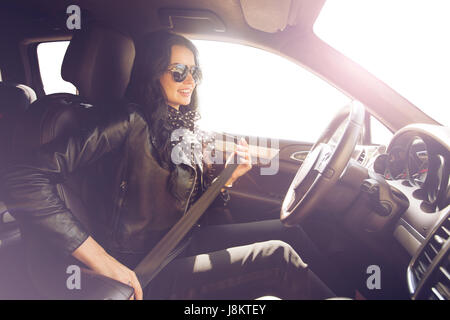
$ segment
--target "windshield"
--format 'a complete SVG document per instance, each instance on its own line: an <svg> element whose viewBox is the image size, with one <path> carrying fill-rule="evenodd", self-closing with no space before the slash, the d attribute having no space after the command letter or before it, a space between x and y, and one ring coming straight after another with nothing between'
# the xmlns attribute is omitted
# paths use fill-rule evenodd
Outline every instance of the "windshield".
<svg viewBox="0 0 450 320"><path fill-rule="evenodd" d="M443 0L327 0L314 26L314 32L322 39L369 71L438 122L446 126L450 124L450 18L450 1Z"/></svg>

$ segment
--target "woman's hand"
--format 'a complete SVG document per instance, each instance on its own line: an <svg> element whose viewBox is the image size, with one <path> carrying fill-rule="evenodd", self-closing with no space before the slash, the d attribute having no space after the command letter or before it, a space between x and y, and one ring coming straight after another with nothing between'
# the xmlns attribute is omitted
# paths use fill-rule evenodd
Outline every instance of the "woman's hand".
<svg viewBox="0 0 450 320"><path fill-rule="evenodd" d="M140 284L134 271L130 269L105 252L105 256L102 258L103 262L101 266L94 269L93 270L100 274L105 276L116 280L134 288L134 295L129 300L143 300L143 292Z"/></svg>
<svg viewBox="0 0 450 320"><path fill-rule="evenodd" d="M122 264L110 255L90 236L85 242L72 253L73 256L82 262L92 270L100 274L128 285L134 288L134 294L130 300L134 299L139 300L143 300L143 292L140 284L134 271Z"/></svg>
<svg viewBox="0 0 450 320"><path fill-rule="evenodd" d="M234 159L234 155L237 154L238 156L238 162L237 160L238 165L231 177L226 184L226 186L230 186L241 176L248 172L252 167L252 163L248 144L244 138L241 138L237 145L236 149L228 158L226 162L225 167Z"/></svg>

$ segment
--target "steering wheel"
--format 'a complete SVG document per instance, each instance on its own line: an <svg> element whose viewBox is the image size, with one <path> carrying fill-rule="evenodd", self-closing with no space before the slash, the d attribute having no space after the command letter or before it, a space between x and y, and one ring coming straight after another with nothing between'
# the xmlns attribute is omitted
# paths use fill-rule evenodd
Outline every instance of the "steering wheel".
<svg viewBox="0 0 450 320"><path fill-rule="evenodd" d="M285 226L292 226L297 224L314 211L322 203L328 192L336 183L349 162L357 143L364 124L365 112L364 106L360 103L356 101L352 101L338 112L314 145L297 172L287 192L282 205L280 215L280 219ZM344 130L335 147L330 145L329 142L343 122L346 121Z"/></svg>

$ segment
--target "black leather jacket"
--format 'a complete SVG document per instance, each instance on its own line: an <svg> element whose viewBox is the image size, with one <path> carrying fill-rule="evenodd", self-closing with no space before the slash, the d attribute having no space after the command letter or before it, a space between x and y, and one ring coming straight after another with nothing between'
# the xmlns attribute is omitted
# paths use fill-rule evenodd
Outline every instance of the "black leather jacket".
<svg viewBox="0 0 450 320"><path fill-rule="evenodd" d="M4 177L5 202L8 208L21 222L22 227L27 232L43 239L68 255L78 248L91 234L107 251L136 254L147 253L168 230L183 214L187 207L196 179L201 179L202 189L206 188L203 166L199 167L199 173L193 166L182 163L171 168L169 163L163 160L164 150L154 146L163 144L152 131L139 106L129 104L124 108L118 109L104 117L101 122L77 135L68 137L59 137L44 145L24 163L10 168ZM84 201L90 205L89 213L93 223L91 230L71 212L57 194L57 184L62 183L75 172L80 172L84 168L91 168L85 172L89 184L84 184L80 191Z"/></svg>

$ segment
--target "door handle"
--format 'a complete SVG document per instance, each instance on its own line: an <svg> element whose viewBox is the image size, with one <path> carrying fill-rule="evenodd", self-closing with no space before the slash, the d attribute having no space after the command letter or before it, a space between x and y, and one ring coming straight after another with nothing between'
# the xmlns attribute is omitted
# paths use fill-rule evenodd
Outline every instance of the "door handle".
<svg viewBox="0 0 450 320"><path fill-rule="evenodd" d="M309 151L298 151L291 154L290 158L297 161L303 162L309 153Z"/></svg>

